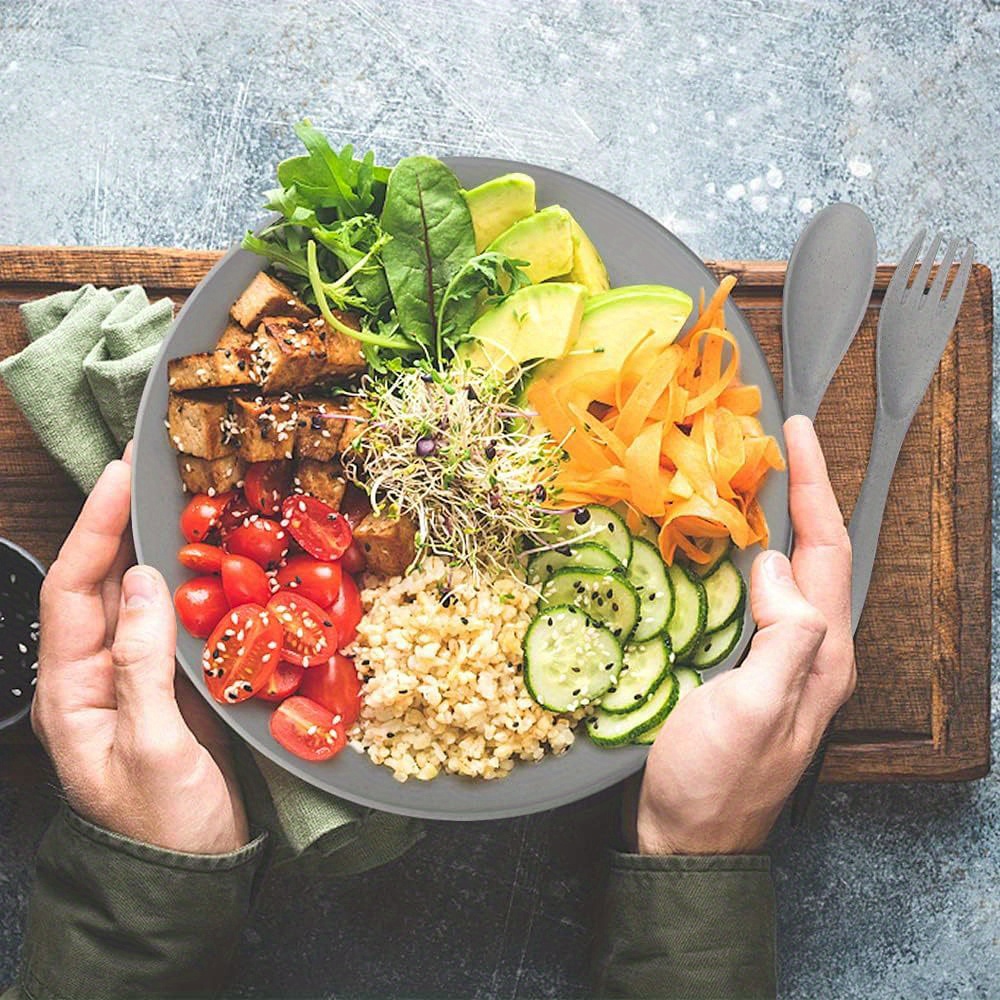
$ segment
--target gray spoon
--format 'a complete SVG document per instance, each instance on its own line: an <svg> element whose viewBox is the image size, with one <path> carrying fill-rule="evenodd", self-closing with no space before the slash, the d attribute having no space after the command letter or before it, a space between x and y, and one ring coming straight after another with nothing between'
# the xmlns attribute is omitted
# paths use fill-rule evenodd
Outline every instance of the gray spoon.
<svg viewBox="0 0 1000 1000"><path fill-rule="evenodd" d="M862 210L846 202L825 207L810 221L794 247L787 269L783 295L783 407L785 418L801 413L814 420L829 383L855 336L869 304L874 283L877 260L876 238L871 222ZM828 728L794 795L790 815L791 826L797 826L806 813L823 761L830 732Z"/></svg>

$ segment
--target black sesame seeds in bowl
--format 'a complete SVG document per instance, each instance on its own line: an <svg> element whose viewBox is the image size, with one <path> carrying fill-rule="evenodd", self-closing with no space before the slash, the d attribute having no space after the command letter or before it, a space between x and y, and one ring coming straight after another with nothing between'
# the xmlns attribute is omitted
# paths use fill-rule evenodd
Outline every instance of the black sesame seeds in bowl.
<svg viewBox="0 0 1000 1000"><path fill-rule="evenodd" d="M31 555L10 541L0 539L0 730L13 726L26 717L29 712L37 674L39 623L39 600L41 584L45 574L43 566Z"/></svg>

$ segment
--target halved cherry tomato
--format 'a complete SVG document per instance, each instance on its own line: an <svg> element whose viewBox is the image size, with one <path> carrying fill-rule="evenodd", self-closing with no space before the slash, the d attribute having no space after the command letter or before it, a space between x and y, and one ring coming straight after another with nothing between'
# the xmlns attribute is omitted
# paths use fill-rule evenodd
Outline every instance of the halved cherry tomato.
<svg viewBox="0 0 1000 1000"><path fill-rule="evenodd" d="M337 629L325 611L312 601L292 590L281 590L268 601L267 608L282 625L284 630L282 654L289 662L306 667L327 661L337 650L339 645Z"/></svg>
<svg viewBox="0 0 1000 1000"><path fill-rule="evenodd" d="M282 660L270 677L266 685L257 692L257 697L267 701L280 702L296 692L306 671L303 667Z"/></svg>
<svg viewBox="0 0 1000 1000"><path fill-rule="evenodd" d="M342 567L345 572L355 575L362 573L366 567L366 558L363 550L360 544L355 540L345 552L340 561Z"/></svg>
<svg viewBox="0 0 1000 1000"><path fill-rule="evenodd" d="M226 507L221 514L219 528L223 539L234 529L245 524L254 513L242 491L234 491Z"/></svg>
<svg viewBox="0 0 1000 1000"><path fill-rule="evenodd" d="M254 514L244 523L230 531L224 538L224 547L231 554L246 556L265 568L278 566L287 553L289 546L288 532L277 522Z"/></svg>
<svg viewBox="0 0 1000 1000"><path fill-rule="evenodd" d="M197 494L189 502L182 513L180 520L181 533L188 542L202 542L218 527L222 513L232 497L233 493L224 493L211 496L204 494Z"/></svg>
<svg viewBox="0 0 1000 1000"><path fill-rule="evenodd" d="M282 634L281 624L263 606L247 604L231 610L219 623L206 643L202 658L202 664L207 686L214 699L225 704L232 704L246 700L262 689L279 663Z"/></svg>
<svg viewBox="0 0 1000 1000"><path fill-rule="evenodd" d="M300 694L314 701L340 717L343 724L350 727L360 715L361 701L361 682L351 658L337 653L328 662L311 666L306 670L298 689Z"/></svg>
<svg viewBox="0 0 1000 1000"><path fill-rule="evenodd" d="M341 751L346 744L346 725L327 709L308 698L295 695L281 703L272 715L270 722L270 732L277 742L288 751L305 760L318 761L329 759Z"/></svg>
<svg viewBox="0 0 1000 1000"><path fill-rule="evenodd" d="M259 513L273 515L280 513L283 501L290 491L292 472L292 466L290 462L280 460L254 463L246 470L244 489L247 501L252 509Z"/></svg>
<svg viewBox="0 0 1000 1000"><path fill-rule="evenodd" d="M337 560L349 548L353 537L350 525L344 516L325 503L313 497L302 495L292 495L285 500L282 509L282 520L295 540L308 554L325 561Z"/></svg>
<svg viewBox="0 0 1000 1000"><path fill-rule="evenodd" d="M366 493L353 483L348 482L343 496L340 502L340 512L345 516L353 530L372 510L371 504Z"/></svg>
<svg viewBox="0 0 1000 1000"><path fill-rule="evenodd" d="M188 580L181 584L174 593L175 608L183 626L193 637L204 638L209 635L229 609L228 603L219 577L205 575Z"/></svg>
<svg viewBox="0 0 1000 1000"><path fill-rule="evenodd" d="M180 548L177 555L179 562L187 569L203 574L218 574L221 570L222 561L225 554L221 547L202 543L189 543Z"/></svg>
<svg viewBox="0 0 1000 1000"><path fill-rule="evenodd" d="M336 599L340 590L342 575L341 565L337 562L325 562L306 555L297 555L289 558L277 572L277 580L282 587L292 590L315 602L322 608L329 607Z"/></svg>
<svg viewBox="0 0 1000 1000"><path fill-rule="evenodd" d="M270 598L271 590L268 578L261 566L245 556L228 554L223 557L221 568L221 580L226 597L230 607L235 607L246 604L254 604L265 605Z"/></svg>
<svg viewBox="0 0 1000 1000"><path fill-rule="evenodd" d="M340 648L347 646L354 641L357 635L357 626L363 616L363 609L357 585L349 574L343 573L340 592L336 600L326 612L329 619L333 621L340 640Z"/></svg>

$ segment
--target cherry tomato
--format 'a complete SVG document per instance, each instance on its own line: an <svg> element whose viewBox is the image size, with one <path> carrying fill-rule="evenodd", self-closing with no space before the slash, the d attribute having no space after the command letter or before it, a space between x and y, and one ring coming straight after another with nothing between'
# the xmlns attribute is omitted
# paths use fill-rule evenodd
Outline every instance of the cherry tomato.
<svg viewBox="0 0 1000 1000"><path fill-rule="evenodd" d="M357 626L363 615L363 609L357 585L349 574L344 573L342 577L340 594L335 602L326 612L329 619L333 621L339 637L342 648L353 642L357 635Z"/></svg>
<svg viewBox="0 0 1000 1000"><path fill-rule="evenodd" d="M198 494L191 499L181 515L180 524L181 531L187 542L202 542L218 527L222 513L232 497L233 493L224 493L213 496Z"/></svg>
<svg viewBox="0 0 1000 1000"><path fill-rule="evenodd" d="M267 608L282 625L284 630L282 654L289 662L306 667L326 661L337 651L339 644L337 629L327 613L314 602L292 590L281 590L268 601Z"/></svg>
<svg viewBox="0 0 1000 1000"><path fill-rule="evenodd" d="M203 652L202 663L209 692L218 702L232 704L246 700L263 688L279 663L282 634L281 624L260 605L246 604L230 611L218 624L208 640Z"/></svg>
<svg viewBox="0 0 1000 1000"><path fill-rule="evenodd" d="M299 693L328 709L346 726L352 725L360 715L361 701L361 682L351 658L337 653L328 662L311 666L305 671L299 689Z"/></svg>
<svg viewBox="0 0 1000 1000"><path fill-rule="evenodd" d="M204 575L186 581L177 588L174 595L175 608L183 626L193 637L204 638L209 635L229 609L228 603L219 576Z"/></svg>
<svg viewBox="0 0 1000 1000"><path fill-rule="evenodd" d="M329 759L341 751L346 744L346 725L342 722L335 722L336 716L327 709L308 698L294 695L280 704L270 719L270 733L280 745L300 758L310 761L319 761Z"/></svg>
<svg viewBox="0 0 1000 1000"><path fill-rule="evenodd" d="M244 494L240 491L233 492L229 501L220 518L219 528L223 539L232 531L238 527L247 523L250 516L255 513L251 508Z"/></svg>
<svg viewBox="0 0 1000 1000"><path fill-rule="evenodd" d="M276 567L287 553L289 545L288 533L277 522L252 514L251 519L228 532L224 539L224 547L230 554L246 556L263 567Z"/></svg>
<svg viewBox="0 0 1000 1000"><path fill-rule="evenodd" d="M246 471L244 489L247 501L252 509L259 513L276 516L281 510L282 502L290 491L292 472L291 463L286 461L255 462Z"/></svg>
<svg viewBox="0 0 1000 1000"><path fill-rule="evenodd" d="M336 599L340 591L342 572L340 562L324 562L307 555L297 555L289 558L277 572L277 580L281 587L289 589L311 600L323 608L329 607Z"/></svg>
<svg viewBox="0 0 1000 1000"><path fill-rule="evenodd" d="M349 481L346 486L344 494L340 502L340 511L346 518L352 529L356 528L365 517L373 511L367 493Z"/></svg>
<svg viewBox="0 0 1000 1000"><path fill-rule="evenodd" d="M268 578L261 566L245 556L228 554L224 556L221 567L221 580L226 597L230 607L235 607L246 604L265 605L270 598L271 590Z"/></svg>
<svg viewBox="0 0 1000 1000"><path fill-rule="evenodd" d="M264 687L257 692L257 697L267 701L280 702L296 692L306 671L303 667L281 660Z"/></svg>
<svg viewBox="0 0 1000 1000"><path fill-rule="evenodd" d="M181 547L178 553L178 560L187 569L203 574L218 574L221 570L222 560L225 554L220 547L202 543L190 543Z"/></svg>
<svg viewBox="0 0 1000 1000"><path fill-rule="evenodd" d="M345 572L355 575L362 573L366 567L366 558L363 550L360 544L356 541L352 541L352 543L341 558L340 562L342 567Z"/></svg>
<svg viewBox="0 0 1000 1000"><path fill-rule="evenodd" d="M349 548L353 537L350 525L344 516L325 503L315 498L303 495L292 495L285 500L282 509L282 520L295 540L308 554L325 561L337 560Z"/></svg>

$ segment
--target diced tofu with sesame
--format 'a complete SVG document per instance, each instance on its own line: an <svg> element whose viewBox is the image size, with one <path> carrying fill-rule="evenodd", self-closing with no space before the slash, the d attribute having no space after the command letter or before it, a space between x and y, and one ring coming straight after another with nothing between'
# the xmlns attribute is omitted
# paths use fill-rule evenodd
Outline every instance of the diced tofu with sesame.
<svg viewBox="0 0 1000 1000"><path fill-rule="evenodd" d="M178 457L178 467L185 490L191 493L208 493L212 495L229 491L241 484L244 478L246 463L237 455L230 455L214 459L207 459L181 453Z"/></svg>
<svg viewBox="0 0 1000 1000"><path fill-rule="evenodd" d="M326 503L333 508L338 510L346 489L346 483L340 467L334 463L304 458L297 463L294 484L295 488Z"/></svg>
<svg viewBox="0 0 1000 1000"><path fill-rule="evenodd" d="M265 317L284 315L306 320L314 317L315 313L297 297L288 286L262 270L255 277L233 305L230 311L231 318L239 325L248 330L255 330Z"/></svg>
<svg viewBox="0 0 1000 1000"><path fill-rule="evenodd" d="M366 366L360 341L340 331L329 328L322 319L314 321L312 325L319 330L325 345L328 369L328 374L333 376L353 374L364 370ZM335 318L353 329L360 329L359 321L353 314L334 311Z"/></svg>
<svg viewBox="0 0 1000 1000"><path fill-rule="evenodd" d="M225 393L210 390L188 395L170 392L168 404L168 432L175 450L204 459L214 459L235 454L236 448L232 436L232 427L229 419L229 399Z"/></svg>
<svg viewBox="0 0 1000 1000"><path fill-rule="evenodd" d="M361 434L370 415L368 411L357 398L351 398L342 419L344 427L339 443L340 454L345 454L350 451Z"/></svg>
<svg viewBox="0 0 1000 1000"><path fill-rule="evenodd" d="M248 350L226 349L212 352L195 354L173 359L168 362L168 385L170 389L179 392L210 388L240 388L254 385L256 374Z"/></svg>
<svg viewBox="0 0 1000 1000"><path fill-rule="evenodd" d="M340 442L345 426L346 407L340 406L330 399L304 399L302 403L296 441L296 455L300 458L306 458L327 462L337 457L340 452Z"/></svg>
<svg viewBox="0 0 1000 1000"><path fill-rule="evenodd" d="M413 521L405 516L397 518L382 517L370 513L354 530L354 537L361 547L365 557L368 570L373 573L386 576L402 575L415 558L415 543L416 527Z"/></svg>
<svg viewBox="0 0 1000 1000"><path fill-rule="evenodd" d="M245 351L249 349L253 335L235 322L229 322L226 327L217 344L216 350L228 350Z"/></svg>
<svg viewBox="0 0 1000 1000"><path fill-rule="evenodd" d="M248 462L270 461L293 458L299 418L299 404L293 397L269 397L235 398L234 418L238 434L238 448L240 456Z"/></svg>
<svg viewBox="0 0 1000 1000"><path fill-rule="evenodd" d="M315 328L296 319L287 317L274 317L263 320L256 332L252 347L260 385L266 392L296 391L304 389L329 374L325 344Z"/></svg>

